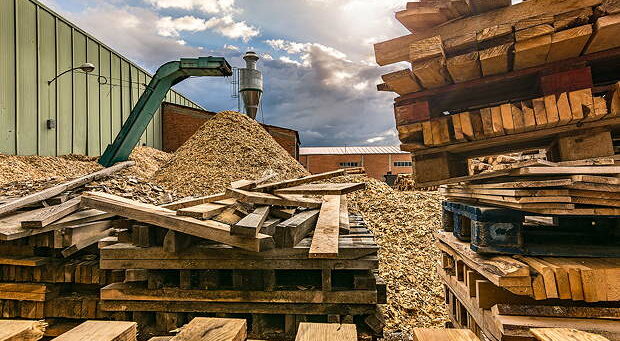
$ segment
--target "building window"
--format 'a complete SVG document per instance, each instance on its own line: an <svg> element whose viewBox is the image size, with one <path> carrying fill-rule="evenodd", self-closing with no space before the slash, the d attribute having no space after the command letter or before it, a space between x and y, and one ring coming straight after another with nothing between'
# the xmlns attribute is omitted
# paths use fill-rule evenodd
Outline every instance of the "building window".
<svg viewBox="0 0 620 341"><path fill-rule="evenodd" d="M394 166L397 167L410 167L412 166L412 162L410 161L396 161L395 163L394 161Z"/></svg>
<svg viewBox="0 0 620 341"><path fill-rule="evenodd" d="M358 167L359 165L359 163L357 162L342 162L338 164L340 165L338 166L342 167L346 167L344 168L351 167Z"/></svg>

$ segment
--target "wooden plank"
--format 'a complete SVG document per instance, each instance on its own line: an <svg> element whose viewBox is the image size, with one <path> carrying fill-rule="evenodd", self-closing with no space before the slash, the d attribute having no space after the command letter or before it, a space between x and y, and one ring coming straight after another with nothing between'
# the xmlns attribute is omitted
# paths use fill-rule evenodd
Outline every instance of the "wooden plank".
<svg viewBox="0 0 620 341"><path fill-rule="evenodd" d="M560 318L542 317L510 316L506 315L495 315L494 319L498 327L510 334L529 338L531 337L530 328L573 328L584 331L593 333L600 334L612 340L617 339L620 335L620 324L616 321L611 320L595 319Z"/></svg>
<svg viewBox="0 0 620 341"><path fill-rule="evenodd" d="M0 216L31 204L39 202L53 197L75 188L79 187L85 184L110 175L135 164L133 161L126 161L115 165L89 174L70 181L20 198L0 205Z"/></svg>
<svg viewBox="0 0 620 341"><path fill-rule="evenodd" d="M282 222L276 226L276 230L274 237L277 247L292 247L296 245L312 231L317 221L319 214L319 210L308 210L297 214L290 218Z"/></svg>
<svg viewBox="0 0 620 341"><path fill-rule="evenodd" d="M86 335L88 339L94 341L133 341L137 340L137 324L134 322L110 321L87 321L53 339L53 341L76 341L83 340Z"/></svg>
<svg viewBox="0 0 620 341"><path fill-rule="evenodd" d="M514 44L512 43L507 43L479 51L479 56L482 74L485 76L507 73L512 69L512 61L511 54Z"/></svg>
<svg viewBox="0 0 620 341"><path fill-rule="evenodd" d="M515 41L523 41L550 34L554 33L554 27L549 24L542 24L534 26L525 29L516 31L515 34Z"/></svg>
<svg viewBox="0 0 620 341"><path fill-rule="evenodd" d="M484 136L489 137L495 136L493 125L492 112L491 108L484 108L480 110L480 114Z"/></svg>
<svg viewBox="0 0 620 341"><path fill-rule="evenodd" d="M495 136L504 135L505 133L502 114L500 106L495 106L491 108L492 123L493 129L493 133Z"/></svg>
<svg viewBox="0 0 620 341"><path fill-rule="evenodd" d="M420 82L423 87L427 89L438 88L452 83L452 81L446 67L446 60L443 56L430 59L412 64L412 71Z"/></svg>
<svg viewBox="0 0 620 341"><path fill-rule="evenodd" d="M381 76L383 80L391 90L401 95L416 92L422 90L422 88L417 81L413 75L410 69L405 69L386 74Z"/></svg>
<svg viewBox="0 0 620 341"><path fill-rule="evenodd" d="M272 191L278 189L300 185L317 181L329 179L335 177L341 176L346 174L345 169L339 169L339 170L317 174L307 176L302 178L286 180L278 182L261 185L257 186L254 190L258 191L267 192Z"/></svg>
<svg viewBox="0 0 620 341"><path fill-rule="evenodd" d="M555 126L559 124L560 118L557 104L555 95L552 94L544 97L544 105L546 116L548 126Z"/></svg>
<svg viewBox="0 0 620 341"><path fill-rule="evenodd" d="M254 211L243 218L238 222L232 225L230 231L231 234L245 235L254 236L258 236L263 225L269 214L270 206L258 206Z"/></svg>
<svg viewBox="0 0 620 341"><path fill-rule="evenodd" d="M500 110L502 119L502 125L506 133L509 134L514 133L517 129L514 119L512 107L514 106L511 104L503 104L500 106ZM517 122L517 125L521 123Z"/></svg>
<svg viewBox="0 0 620 341"><path fill-rule="evenodd" d="M544 283L546 298L559 298L557 285L554 272L552 268L543 262L536 258L532 257L527 257L516 255L515 258L519 259L530 266L534 270L542 275Z"/></svg>
<svg viewBox="0 0 620 341"><path fill-rule="evenodd" d="M314 233L309 253L309 258L334 258L338 257L338 245L340 210L340 196L334 195L330 196L324 196Z"/></svg>
<svg viewBox="0 0 620 341"><path fill-rule="evenodd" d="M39 340L43 337L47 324L41 321L15 320L0 320L0 341L35 341Z"/></svg>
<svg viewBox="0 0 620 341"><path fill-rule="evenodd" d="M386 65L403 61L407 61L409 57L409 45L418 40L439 35L445 40L464 35L478 32L485 28L500 24L508 24L515 23L521 20L531 18L541 14L545 14L550 16L571 11L577 9L596 6L601 4L602 0L529 0L524 2L479 15L464 18L447 23L415 34L411 34L375 44L374 46L376 62L380 65Z"/></svg>
<svg viewBox="0 0 620 341"><path fill-rule="evenodd" d="M413 334L414 340L419 341L438 341L442 340L459 341L479 341L479 339L471 330L467 329L447 329L425 328L413 328Z"/></svg>
<svg viewBox="0 0 620 341"><path fill-rule="evenodd" d="M199 205L183 208L177 210L176 214L180 216L186 216L195 218L200 219L208 219L217 215L221 213L229 207L228 205L222 205L214 203L205 203Z"/></svg>
<svg viewBox="0 0 620 341"><path fill-rule="evenodd" d="M36 215L30 217L26 220L22 220L21 226L25 228L31 228L35 229L45 227L66 216L79 210L81 203L81 199L79 196L66 202L54 206L50 206L38 211Z"/></svg>
<svg viewBox="0 0 620 341"><path fill-rule="evenodd" d="M87 206L113 212L117 215L143 222L160 226L183 233L189 234L198 237L212 240L234 246L244 249L258 252L273 247L273 237L266 235L260 235L255 238L252 238L230 235L230 229L229 225L224 224L208 220L202 221L189 217L176 216L176 212L163 208L152 205L140 203L135 201L108 194L88 192L82 196L84 202Z"/></svg>
<svg viewBox="0 0 620 341"><path fill-rule="evenodd" d="M429 38L420 40L415 42L410 45L409 60L412 64L421 61L427 60L432 58L441 57L445 57L445 54L443 48L442 40L440 36L435 36Z"/></svg>
<svg viewBox="0 0 620 341"><path fill-rule="evenodd" d="M331 183L327 184L308 184L275 190L273 194L296 194L319 195L341 195L364 189L366 185L363 183Z"/></svg>
<svg viewBox="0 0 620 341"><path fill-rule="evenodd" d="M585 49L585 54L589 54L614 48L620 46L620 43L617 38L620 33L620 13L611 15L598 18L595 24L595 31Z"/></svg>
<svg viewBox="0 0 620 341"><path fill-rule="evenodd" d="M225 193L220 193L212 195L195 198L191 197L182 199L174 202L162 205L160 207L172 210L178 210L184 208L190 207L222 200L229 198Z"/></svg>
<svg viewBox="0 0 620 341"><path fill-rule="evenodd" d="M573 91L567 94L569 99L572 115L572 122L584 120L583 119L587 116L593 111L593 100L592 93L591 89L584 89L582 90Z"/></svg>
<svg viewBox="0 0 620 341"><path fill-rule="evenodd" d="M171 341L245 341L247 336L247 323L245 319L213 318L196 317L186 325L181 328L179 333L172 338Z"/></svg>
<svg viewBox="0 0 620 341"><path fill-rule="evenodd" d="M303 322L299 324L299 328L296 336L295 341L356 341L357 337L356 324L319 323L313 323Z"/></svg>
<svg viewBox="0 0 620 341"><path fill-rule="evenodd" d="M482 74L478 51L468 53L452 57L447 59L447 68L450 75L455 83L464 82L469 80L481 78Z"/></svg>
<svg viewBox="0 0 620 341"><path fill-rule="evenodd" d="M558 61L579 56L584 49L589 39L593 32L592 25L583 25L562 31L553 33L551 45L546 59L547 63Z"/></svg>
<svg viewBox="0 0 620 341"><path fill-rule="evenodd" d="M463 133L463 129L461 121L461 115L459 114L455 114L450 116L452 123L454 138L457 141L466 141L465 136ZM467 127L470 128L472 127Z"/></svg>
<svg viewBox="0 0 620 341"><path fill-rule="evenodd" d="M320 201L313 199L297 196L285 194L277 195L278 196L272 194L260 192L253 192L229 188L226 190L226 194L243 202L247 202L253 204L283 206L296 206L310 208L317 208L321 205Z"/></svg>
<svg viewBox="0 0 620 341"><path fill-rule="evenodd" d="M533 328L529 330L535 338L540 341L565 341L576 340L585 341L609 341L609 339L597 334L588 333L574 329L566 328Z"/></svg>
<svg viewBox="0 0 620 341"><path fill-rule="evenodd" d="M532 103L534 112L534 116L536 124L536 129L542 129L548 126L547 113L546 114L545 103L544 98L537 98L532 100Z"/></svg>
<svg viewBox="0 0 620 341"><path fill-rule="evenodd" d="M349 218L348 203L347 196L345 195L341 195L340 198L340 212L339 225L340 233L347 234L350 232L350 223Z"/></svg>
<svg viewBox="0 0 620 341"><path fill-rule="evenodd" d="M514 70L519 70L540 65L546 63L546 59L550 49L552 41L552 38L550 34L522 41L515 42L515 49Z"/></svg>

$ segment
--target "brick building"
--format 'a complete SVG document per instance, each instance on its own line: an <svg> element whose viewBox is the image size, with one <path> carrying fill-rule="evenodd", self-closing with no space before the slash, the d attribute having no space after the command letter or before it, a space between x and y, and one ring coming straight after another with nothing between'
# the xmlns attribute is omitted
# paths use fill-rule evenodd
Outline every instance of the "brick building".
<svg viewBox="0 0 620 341"><path fill-rule="evenodd" d="M308 171L314 174L349 167L363 167L369 176L380 180L384 180L384 176L390 174L407 174L412 173L412 159L410 153L401 151L398 146L383 146L381 147L304 147L300 148L300 161Z"/></svg>
<svg viewBox="0 0 620 341"><path fill-rule="evenodd" d="M167 152L174 152L204 124L209 119L213 117L216 113L199 109L188 107L170 103L163 103L162 107L163 121L162 127L163 145L163 150ZM266 131L293 157L299 161L299 149L300 139L297 131L290 129L269 125L262 124Z"/></svg>

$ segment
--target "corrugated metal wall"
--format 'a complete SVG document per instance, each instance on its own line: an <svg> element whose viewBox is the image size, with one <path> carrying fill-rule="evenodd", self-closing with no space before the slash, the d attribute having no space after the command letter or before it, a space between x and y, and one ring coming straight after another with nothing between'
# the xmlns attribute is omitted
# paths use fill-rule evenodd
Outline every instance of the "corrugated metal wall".
<svg viewBox="0 0 620 341"><path fill-rule="evenodd" d="M0 0L0 153L27 155L62 155L72 153L99 156L117 134L151 77L147 72L140 68L38 2L33 0ZM158 148L162 147L161 114L158 110L140 142ZM47 81L62 72L85 62L93 63L97 68L91 74L76 71L63 75L49 85ZM170 102L196 108L200 107L175 91L170 91L165 99ZM56 128L48 129L47 122L51 119L57 121Z"/></svg>

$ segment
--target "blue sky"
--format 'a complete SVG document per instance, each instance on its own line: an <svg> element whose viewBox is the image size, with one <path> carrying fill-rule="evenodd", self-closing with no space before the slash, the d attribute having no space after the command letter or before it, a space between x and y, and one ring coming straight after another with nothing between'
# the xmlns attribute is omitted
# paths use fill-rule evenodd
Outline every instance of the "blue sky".
<svg viewBox="0 0 620 341"><path fill-rule="evenodd" d="M404 7L406 2L402 0L87 0L40 0L45 4L67 17L91 34L151 72L164 62L180 58L210 55L223 56L234 66L243 66L242 54L250 49L262 56L258 66L264 72L265 86L262 115L256 119L267 123L299 130L303 146L366 145L398 145L392 109L393 93L378 93L375 86L380 80L380 74L394 70L397 66L379 68L374 62L372 43L407 34L406 30L394 19L393 13ZM207 109L213 111L237 109L237 100L231 97L230 79L220 78L193 78L180 83L176 88Z"/></svg>

